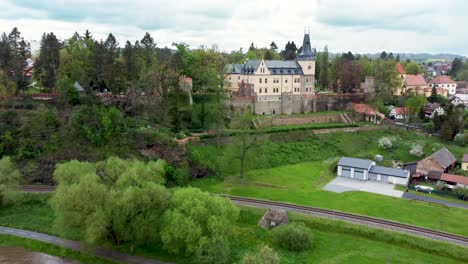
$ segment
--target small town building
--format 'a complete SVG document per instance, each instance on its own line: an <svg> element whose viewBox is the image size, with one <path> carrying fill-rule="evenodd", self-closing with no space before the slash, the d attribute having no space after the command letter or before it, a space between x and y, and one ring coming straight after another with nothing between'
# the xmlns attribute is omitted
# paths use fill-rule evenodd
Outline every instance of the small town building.
<svg viewBox="0 0 468 264"><path fill-rule="evenodd" d="M435 114L436 112L438 116L445 115L445 111L439 103L426 103L423 110L426 118L433 118Z"/></svg>
<svg viewBox="0 0 468 264"><path fill-rule="evenodd" d="M468 171L468 154L464 154L461 161L461 169L465 171Z"/></svg>
<svg viewBox="0 0 468 264"><path fill-rule="evenodd" d="M408 108L404 107L396 107L392 108L389 114L390 117L394 119L400 120L401 119L406 119L408 114L409 113Z"/></svg>
<svg viewBox="0 0 468 264"><path fill-rule="evenodd" d="M337 170L337 176L349 178L366 181L368 180L401 185L407 185L410 175L409 171L396 168L392 168L377 166L375 162L370 160L346 157L342 157L338 163Z"/></svg>
<svg viewBox="0 0 468 264"><path fill-rule="evenodd" d="M429 84L430 88L441 88L446 91L445 96L450 95L455 95L457 86L456 82L449 78L448 76L444 75L440 75L431 80Z"/></svg>
<svg viewBox="0 0 468 264"><path fill-rule="evenodd" d="M452 153L448 149L444 147L431 155L420 161L417 164L416 172L426 176L428 175L430 171L448 172L454 168L456 161L456 159Z"/></svg>
<svg viewBox="0 0 468 264"><path fill-rule="evenodd" d="M353 111L357 114L358 114L362 115L363 119L367 121L371 122L375 124L380 124L381 120L385 119L385 115L381 113L375 108L369 105L365 104L360 104L354 103L353 106Z"/></svg>
<svg viewBox="0 0 468 264"><path fill-rule="evenodd" d="M407 74L405 78L405 82L403 86L403 90L405 91L405 95L410 94L422 95L423 96L428 97L431 95L432 91L423 76L424 75L415 75Z"/></svg>
<svg viewBox="0 0 468 264"><path fill-rule="evenodd" d="M468 94L456 94L450 99L450 103L457 106L458 105L465 105L463 106L468 107Z"/></svg>
<svg viewBox="0 0 468 264"><path fill-rule="evenodd" d="M441 175L440 180L441 181L445 182L446 184L451 185L457 187L468 187L468 177L464 176L449 174L445 173Z"/></svg>

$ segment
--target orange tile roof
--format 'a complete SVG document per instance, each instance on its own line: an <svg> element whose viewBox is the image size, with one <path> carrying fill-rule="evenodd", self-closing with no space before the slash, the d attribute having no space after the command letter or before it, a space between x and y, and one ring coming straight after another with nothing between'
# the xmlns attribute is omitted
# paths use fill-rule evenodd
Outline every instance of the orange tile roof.
<svg viewBox="0 0 468 264"><path fill-rule="evenodd" d="M428 85L426 81L422 75L414 75L408 74L410 75L406 75L406 79L405 81L407 86L426 86Z"/></svg>
<svg viewBox="0 0 468 264"><path fill-rule="evenodd" d="M396 68L395 66L397 72L400 74L406 74L405 70L404 69L400 63L401 62L397 62L396 64Z"/></svg>
<svg viewBox="0 0 468 264"><path fill-rule="evenodd" d="M442 76L438 76L429 82L432 84L455 84L455 81L454 81L447 76L445 75L440 75Z"/></svg>
<svg viewBox="0 0 468 264"><path fill-rule="evenodd" d="M393 111L398 115L406 115L404 114L408 113L408 109L405 107L396 107L391 110Z"/></svg>
<svg viewBox="0 0 468 264"><path fill-rule="evenodd" d="M354 103L353 106L353 108L355 112L364 114L369 115L376 115L381 117L382 118L386 117L373 107L366 104L360 104Z"/></svg>
<svg viewBox="0 0 468 264"><path fill-rule="evenodd" d="M468 185L468 177L464 176L448 174L443 173L440 179L441 180L446 181L453 182L461 184Z"/></svg>

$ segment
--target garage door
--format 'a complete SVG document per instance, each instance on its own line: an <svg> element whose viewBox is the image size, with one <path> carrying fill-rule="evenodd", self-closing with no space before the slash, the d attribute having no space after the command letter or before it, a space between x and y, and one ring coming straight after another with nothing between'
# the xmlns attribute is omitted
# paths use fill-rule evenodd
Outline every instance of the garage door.
<svg viewBox="0 0 468 264"><path fill-rule="evenodd" d="M347 178L351 177L351 171L343 168L342 170L342 174L341 176L345 177L349 177Z"/></svg>
<svg viewBox="0 0 468 264"><path fill-rule="evenodd" d="M369 179L372 181L377 181L377 174L369 174Z"/></svg>
<svg viewBox="0 0 468 264"><path fill-rule="evenodd" d="M382 175L381 178L381 182L388 182L388 176L386 176Z"/></svg>
<svg viewBox="0 0 468 264"><path fill-rule="evenodd" d="M355 171L354 176L354 178L362 180L364 180L364 173L359 171Z"/></svg>

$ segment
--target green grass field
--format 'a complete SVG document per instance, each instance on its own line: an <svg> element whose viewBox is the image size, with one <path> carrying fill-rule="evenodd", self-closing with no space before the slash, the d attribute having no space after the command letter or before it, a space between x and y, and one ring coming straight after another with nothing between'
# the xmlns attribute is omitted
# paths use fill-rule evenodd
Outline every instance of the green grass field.
<svg viewBox="0 0 468 264"><path fill-rule="evenodd" d="M290 214L290 222L299 221L303 222L312 229L314 240L312 250L299 253L293 253L282 249L277 245L273 243L271 232L260 228L257 224L265 210L242 207L240 217L234 228L236 238L232 240L232 263L237 263L247 251L252 250L262 244L269 244L279 255L282 263L408 263L409 259L413 263L466 263L468 259L468 253L465 248L449 244L382 230L336 221L294 214ZM39 194L35 195L28 194L24 203L0 209L0 225L15 227L53 234L57 233L53 226L53 213L47 202L50 195ZM83 263L111 263L81 253L68 250L35 241L7 236L0 236L0 246L19 246L53 255L79 260ZM162 250L160 243L137 247L134 254L142 256L179 263L190 263L189 259L184 256L173 256ZM128 251L124 244L120 250Z"/></svg>
<svg viewBox="0 0 468 264"><path fill-rule="evenodd" d="M412 201L364 192L347 192L339 194L320 190L335 176L330 171L331 162L313 161L308 162L265 169L254 170L247 172L245 179L240 180L238 176L227 177L224 181L208 178L192 182L194 186L213 193L220 193L238 196L253 197L333 209L343 211L383 218L406 223L468 236L468 210L416 201Z"/></svg>

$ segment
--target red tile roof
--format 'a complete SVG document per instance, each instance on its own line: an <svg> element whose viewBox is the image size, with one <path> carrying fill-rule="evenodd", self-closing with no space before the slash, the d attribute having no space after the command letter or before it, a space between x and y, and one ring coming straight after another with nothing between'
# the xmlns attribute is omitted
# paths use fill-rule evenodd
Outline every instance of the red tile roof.
<svg viewBox="0 0 468 264"><path fill-rule="evenodd" d="M407 86L426 86L428 85L426 81L422 75L406 75L406 81L405 81Z"/></svg>
<svg viewBox="0 0 468 264"><path fill-rule="evenodd" d="M408 113L408 109L405 107L396 107L391 110L393 111L398 115L406 115L404 114Z"/></svg>
<svg viewBox="0 0 468 264"><path fill-rule="evenodd" d="M455 84L455 81L454 81L445 75L440 75L442 76L438 76L429 82L432 84Z"/></svg>
<svg viewBox="0 0 468 264"><path fill-rule="evenodd" d="M461 184L468 185L468 177L464 176L448 174L443 173L440 179L440 180L452 182Z"/></svg>
<svg viewBox="0 0 468 264"><path fill-rule="evenodd" d="M381 117L382 118L386 117L373 107L366 104L359 104L355 103L354 105L353 103L353 109L355 112L364 114L369 115L376 115Z"/></svg>
<svg viewBox="0 0 468 264"><path fill-rule="evenodd" d="M396 64L396 71L400 74L406 74L405 70L404 69L400 63L398 61Z"/></svg>

